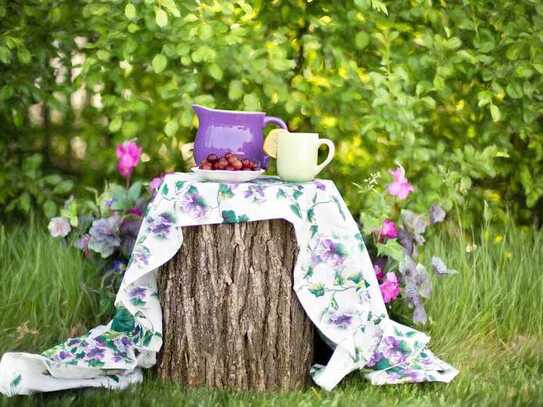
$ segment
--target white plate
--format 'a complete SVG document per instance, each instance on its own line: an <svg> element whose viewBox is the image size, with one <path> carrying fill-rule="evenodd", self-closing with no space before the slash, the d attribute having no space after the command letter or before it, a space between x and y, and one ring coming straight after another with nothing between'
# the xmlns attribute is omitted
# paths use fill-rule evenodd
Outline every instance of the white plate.
<svg viewBox="0 0 543 407"><path fill-rule="evenodd" d="M224 182L236 183L247 182L255 179L262 175L266 171L262 169L250 171L239 171L217 170L203 170L195 167L191 170L197 174L200 179L209 181Z"/></svg>

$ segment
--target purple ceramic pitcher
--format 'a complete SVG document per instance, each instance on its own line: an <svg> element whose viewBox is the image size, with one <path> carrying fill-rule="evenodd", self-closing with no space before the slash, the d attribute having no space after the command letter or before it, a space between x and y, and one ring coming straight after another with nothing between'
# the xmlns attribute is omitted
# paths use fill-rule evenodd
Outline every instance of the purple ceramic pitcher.
<svg viewBox="0 0 543 407"><path fill-rule="evenodd" d="M263 129L270 123L287 130L286 124L279 118L268 116L262 112L253 112L233 111L213 109L194 104L191 106L199 118L199 126L194 145L194 157L197 165L211 153L222 156L228 152L232 152L257 163L263 168L267 168L268 157L263 150Z"/></svg>

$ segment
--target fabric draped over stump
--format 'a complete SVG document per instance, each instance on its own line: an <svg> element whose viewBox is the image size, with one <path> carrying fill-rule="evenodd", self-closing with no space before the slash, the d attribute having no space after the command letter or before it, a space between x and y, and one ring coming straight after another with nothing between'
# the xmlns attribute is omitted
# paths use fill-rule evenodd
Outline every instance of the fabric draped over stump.
<svg viewBox="0 0 543 407"><path fill-rule="evenodd" d="M232 223L273 219L285 219L294 225L299 251L293 277L295 291L305 311L334 351L327 365L314 365L310 372L315 383L326 390L331 390L350 372L361 369L368 380L375 385L432 381L450 382L459 371L433 355L427 347L429 336L391 320L388 315L370 259L358 227L333 182L325 180L296 184L284 182L275 177L261 177L251 182L238 184L201 182L192 174L176 173L167 175L148 209L139 232L130 261L115 301L116 311L114 318L108 325L98 326L83 336L69 339L63 343L38 355L25 353L5 353L0 362L0 392L8 396L83 387L101 387L120 389L142 380L142 368L151 368L156 362L156 356L162 345L162 314L156 282L157 269L175 255L182 243L181 227L222 223Z"/></svg>

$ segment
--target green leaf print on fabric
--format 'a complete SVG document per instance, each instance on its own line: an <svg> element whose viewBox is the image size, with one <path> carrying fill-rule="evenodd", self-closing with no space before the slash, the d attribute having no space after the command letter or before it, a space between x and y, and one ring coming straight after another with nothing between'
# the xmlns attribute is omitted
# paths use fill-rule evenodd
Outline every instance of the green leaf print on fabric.
<svg viewBox="0 0 543 407"><path fill-rule="evenodd" d="M357 274L352 274L346 278L356 284L359 284L362 280L362 274L360 273L355 273Z"/></svg>
<svg viewBox="0 0 543 407"><path fill-rule="evenodd" d="M247 222L250 220L248 216L243 214L238 216L233 210L224 210L222 211L223 223L233 224L231 223L236 223Z"/></svg>
<svg viewBox="0 0 543 407"><path fill-rule="evenodd" d="M127 309L123 307L118 307L117 311L111 324L111 329L112 329L118 332L125 332L129 333L133 331L135 326L135 322L134 317Z"/></svg>
<svg viewBox="0 0 543 407"><path fill-rule="evenodd" d="M283 198L287 198L287 194L285 192L282 188L279 188L276 194L276 198L278 199Z"/></svg>
<svg viewBox="0 0 543 407"><path fill-rule="evenodd" d="M325 288L323 284L321 283L315 283L317 284L313 284L309 289L309 290L315 297L319 297L323 296L325 292Z"/></svg>
<svg viewBox="0 0 543 407"><path fill-rule="evenodd" d="M161 190L162 195L166 197L167 195L168 197L169 192L169 188L167 184L167 183L164 182L162 187Z"/></svg>
<svg viewBox="0 0 543 407"><path fill-rule="evenodd" d="M310 227L311 234L311 238L312 238L317 234L319 229L318 227L319 226L315 224Z"/></svg>
<svg viewBox="0 0 543 407"><path fill-rule="evenodd" d="M309 222L313 222L314 220L314 208L310 208L307 212L307 218Z"/></svg>
<svg viewBox="0 0 543 407"><path fill-rule="evenodd" d="M10 388L13 390L19 385L22 379L22 375L20 374L19 373L10 383Z"/></svg>
<svg viewBox="0 0 543 407"><path fill-rule="evenodd" d="M219 195L222 199L228 199L233 197L234 196L234 192L233 194L231 187L226 184L220 184L218 189Z"/></svg>
<svg viewBox="0 0 543 407"><path fill-rule="evenodd" d="M177 193L178 192L182 189L185 184L185 182L183 181L176 181L175 185L175 189Z"/></svg>
<svg viewBox="0 0 543 407"><path fill-rule="evenodd" d="M289 206L292 212L296 215L301 219L303 219L300 206L297 202L293 204L292 204Z"/></svg>
<svg viewBox="0 0 543 407"><path fill-rule="evenodd" d="M295 190L293 193L293 197L296 201L302 194L303 196L303 192L300 190Z"/></svg>
<svg viewBox="0 0 543 407"><path fill-rule="evenodd" d="M343 219L344 220L346 220L346 216L343 210L340 202L335 195L334 197L333 195L333 199L336 204L337 208Z"/></svg>

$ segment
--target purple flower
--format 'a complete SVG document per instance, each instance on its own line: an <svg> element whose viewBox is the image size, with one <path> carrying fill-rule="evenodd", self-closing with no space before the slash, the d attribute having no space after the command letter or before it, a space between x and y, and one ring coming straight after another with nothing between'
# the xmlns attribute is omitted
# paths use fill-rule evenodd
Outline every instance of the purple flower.
<svg viewBox="0 0 543 407"><path fill-rule="evenodd" d="M84 234L83 236L74 243L75 247L76 247L83 251L84 254L87 258L90 254L89 247L88 247L91 236L88 234Z"/></svg>
<svg viewBox="0 0 543 407"><path fill-rule="evenodd" d="M112 217L96 220L94 221L89 231L90 237L88 245L88 248L100 254L102 258L108 258L121 243L120 239L118 235L119 231L120 219L117 215L110 216Z"/></svg>
<svg viewBox="0 0 543 407"><path fill-rule="evenodd" d="M68 343L67 344L68 346L72 346L80 344L80 339L76 338L72 338L74 339L69 339Z"/></svg>
<svg viewBox="0 0 543 407"><path fill-rule="evenodd" d="M395 223L390 220L386 219L387 220L384 220L383 224L379 232L379 235L381 239L394 239L398 237L398 231L396 227Z"/></svg>
<svg viewBox="0 0 543 407"><path fill-rule="evenodd" d="M149 186L150 191L154 193L154 192L158 190L163 181L163 177L159 176L160 177L156 177L151 180Z"/></svg>
<svg viewBox="0 0 543 407"><path fill-rule="evenodd" d="M400 292L400 289L397 277L394 273L390 272L386 274L386 279L380 285L380 290L385 304L390 302L396 299Z"/></svg>
<svg viewBox="0 0 543 407"><path fill-rule="evenodd" d="M148 216L147 223L148 223L147 227L149 232L153 234L158 238L165 239L168 235L170 233L171 227L174 224L175 220L174 216L171 213L165 212L154 218Z"/></svg>
<svg viewBox="0 0 543 407"><path fill-rule="evenodd" d="M410 193L414 191L414 187L410 184L405 176L405 172L404 167L400 166L395 169L390 171L390 173L393 177L393 182L387 186L388 192L392 195L397 197L402 200L406 198Z"/></svg>
<svg viewBox="0 0 543 407"><path fill-rule="evenodd" d="M430 216L430 223L433 224L441 222L445 219L446 214L442 207L441 206L437 204L433 204L431 207L429 212Z"/></svg>
<svg viewBox="0 0 543 407"><path fill-rule="evenodd" d="M111 269L115 272L121 274L123 274L126 269L126 264L124 261L116 259L116 260L113 261Z"/></svg>
<svg viewBox="0 0 543 407"><path fill-rule="evenodd" d="M351 324L352 320L352 316L347 314L341 313L335 313L330 316L329 321L330 323L335 325L341 328L346 328Z"/></svg>
<svg viewBox="0 0 543 407"><path fill-rule="evenodd" d="M128 337L124 336L120 339L120 344L125 347L129 346L132 342L131 341Z"/></svg>
<svg viewBox="0 0 543 407"><path fill-rule="evenodd" d="M95 342L97 347L105 347L106 345L105 339L102 337L100 336L95 338Z"/></svg>
<svg viewBox="0 0 543 407"><path fill-rule="evenodd" d="M70 224L67 218L61 217L55 217L50 220L48 227L50 233L52 237L56 238L57 237L65 237L71 232L71 228Z"/></svg>
<svg viewBox="0 0 543 407"><path fill-rule="evenodd" d="M381 281L385 276L384 270L387 262L387 258L385 257L377 257L373 262L374 271L378 280Z"/></svg>

